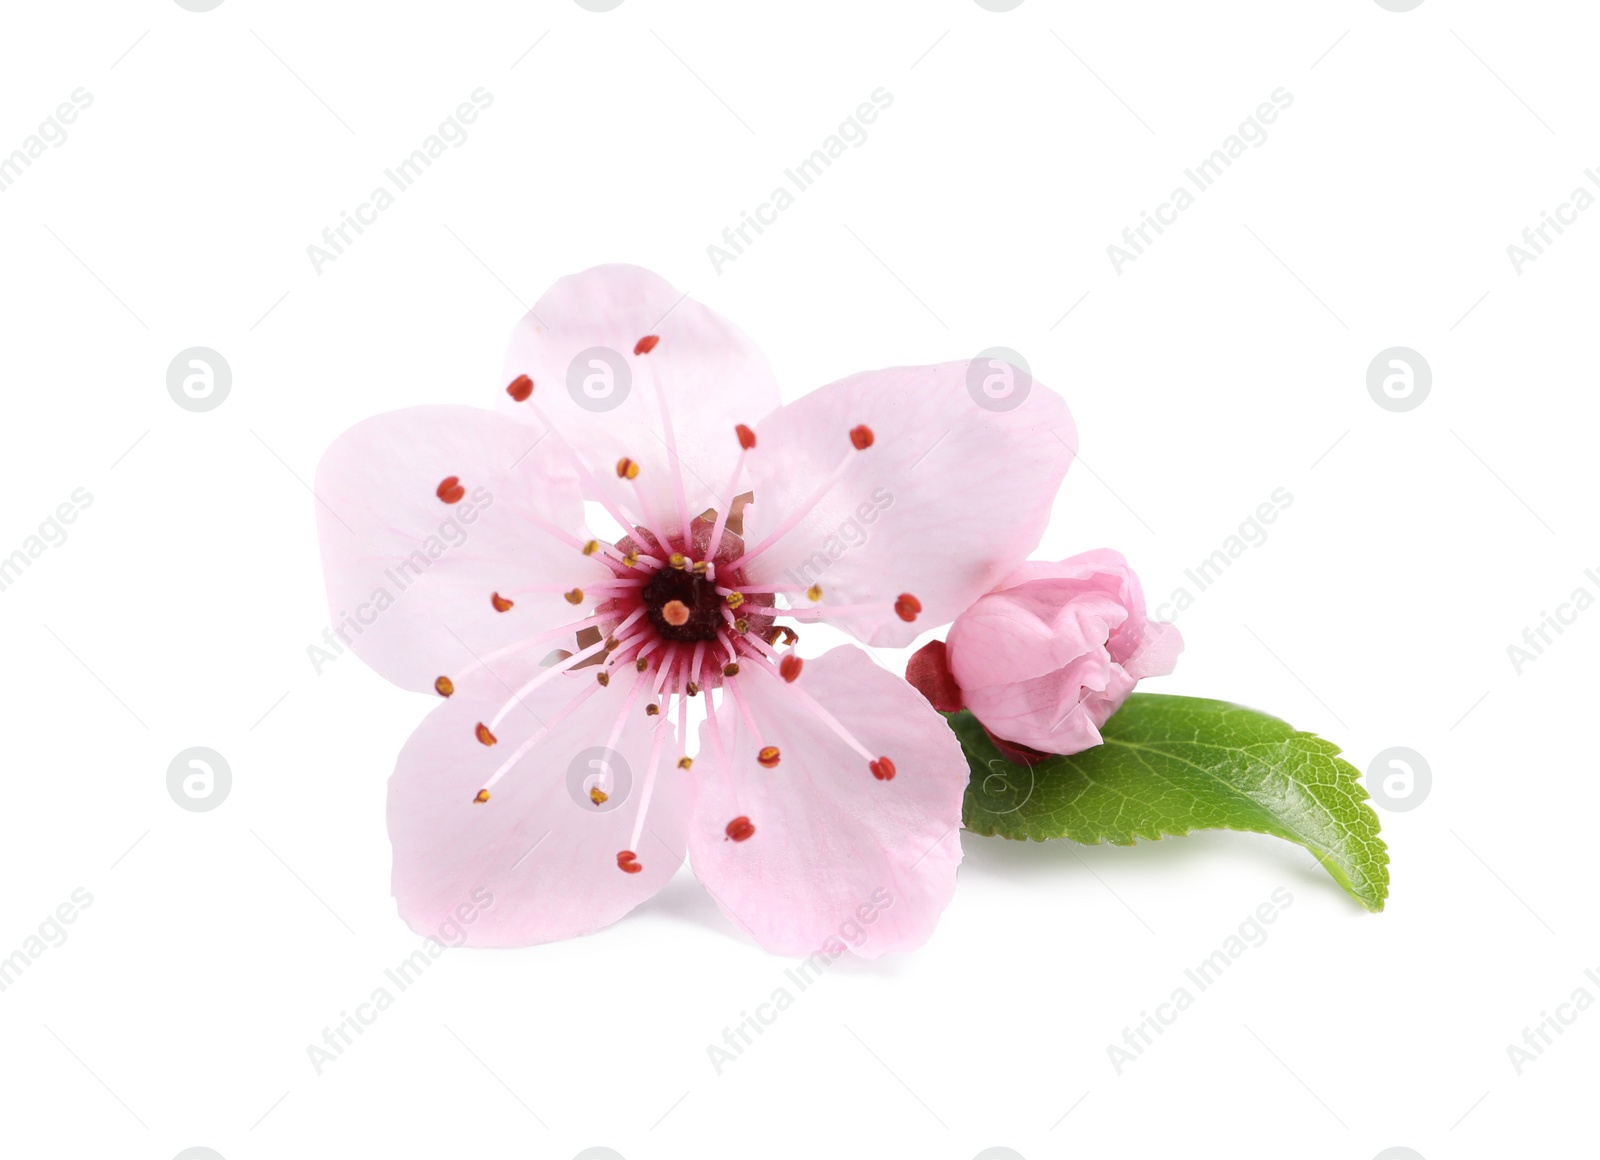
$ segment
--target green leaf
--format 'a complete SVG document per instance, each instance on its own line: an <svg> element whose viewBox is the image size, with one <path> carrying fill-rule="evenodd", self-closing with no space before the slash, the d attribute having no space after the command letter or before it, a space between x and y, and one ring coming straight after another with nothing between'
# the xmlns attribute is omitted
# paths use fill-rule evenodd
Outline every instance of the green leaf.
<svg viewBox="0 0 1600 1160"><path fill-rule="evenodd" d="M1198 829L1228 829L1271 834L1306 847L1345 890L1371 911L1382 910L1388 887L1388 854L1356 769L1339 757L1336 745L1257 711L1216 700L1135 693L1102 729L1104 744L1075 755L1050 758L1032 767L1007 760L969 711L948 716L973 769L964 804L964 823L971 832L1017 839L1067 838L1080 843L1131 845L1137 840L1182 835Z"/></svg>

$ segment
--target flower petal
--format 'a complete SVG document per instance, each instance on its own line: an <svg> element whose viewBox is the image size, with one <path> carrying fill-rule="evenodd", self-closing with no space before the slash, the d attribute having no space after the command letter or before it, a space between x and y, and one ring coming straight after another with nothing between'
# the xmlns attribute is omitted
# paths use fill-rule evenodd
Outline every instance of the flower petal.
<svg viewBox="0 0 1600 1160"><path fill-rule="evenodd" d="M409 689L432 690L436 677L452 673L497 648L540 635L574 619L574 610L555 589L610 576L603 564L581 556L582 500L571 468L551 444L537 444L530 429L490 411L458 406L425 406L376 416L344 432L325 453L316 476L318 524L331 617L323 651L331 658L348 646L385 677ZM571 538L563 540L542 529L540 522L565 530ZM513 604L502 613L492 601L496 593ZM528 587L549 587L548 592L523 592Z"/></svg>
<svg viewBox="0 0 1600 1160"><path fill-rule="evenodd" d="M732 774L720 768L708 727L703 727L697 773L705 769L689 838L691 865L727 915L775 954L806 956L842 943L864 958L914 948L926 941L953 892L961 853L958 829L969 768L951 731L911 686L878 666L859 647L843 646L807 662L793 686L754 666L736 680L762 735L757 739L731 702L717 714ZM873 754L890 757L896 769L892 780L878 780L868 764L794 693L804 693L826 709ZM755 833L745 841L728 840L726 826L739 816L750 819ZM761 768L754 757L761 746L777 746L782 756L776 768Z"/></svg>
<svg viewBox="0 0 1600 1160"><path fill-rule="evenodd" d="M506 382L525 374L535 382L530 403L544 415L593 474L600 494L641 523L637 489L617 477L616 463L625 456L639 465L638 486L648 497L654 518L668 535L676 529L677 503L660 399L664 396L680 458L687 505L691 517L713 506L730 477L740 449L734 425L754 424L780 403L776 379L764 355L736 326L648 270L628 265L603 265L558 280L539 300L513 331L505 363ZM502 402L526 417L530 408L502 394ZM650 335L660 341L636 354Z"/></svg>
<svg viewBox="0 0 1600 1160"><path fill-rule="evenodd" d="M751 462L755 500L745 515L745 542L758 546L789 519L848 454L852 457L842 476L793 529L744 567L745 574L764 583L821 586L823 618L870 644L899 646L950 620L1010 572L1038 544L1059 486L1076 452L1076 428L1061 397L1035 381L1019 406L999 412L980 405L969 390L967 362L860 373L789 403L761 423ZM903 592L913 595L922 607L913 623L896 614L895 603ZM860 424L872 431L870 447L855 451L850 433ZM830 616L829 606L852 608Z"/></svg>
<svg viewBox="0 0 1600 1160"><path fill-rule="evenodd" d="M496 744L487 747L474 738L475 725L490 718L510 694L495 680L478 677L433 711L407 742L389 782L388 827L394 850L393 891L402 918L414 931L450 942L440 931L464 929L464 942L477 946L522 946L568 938L605 927L657 892L682 864L694 783L673 764L678 750L669 724L638 854L640 873L624 873L616 856L630 845L654 729L664 718L647 716L636 701L612 753L603 748L626 696L629 679L602 688L591 678L562 675L524 698L495 730ZM473 800L493 772L525 743L542 733L480 803ZM597 806L587 793L591 779L608 768L610 797ZM519 672L503 671L510 685L540 671L523 665ZM588 694L574 710L573 699Z"/></svg>

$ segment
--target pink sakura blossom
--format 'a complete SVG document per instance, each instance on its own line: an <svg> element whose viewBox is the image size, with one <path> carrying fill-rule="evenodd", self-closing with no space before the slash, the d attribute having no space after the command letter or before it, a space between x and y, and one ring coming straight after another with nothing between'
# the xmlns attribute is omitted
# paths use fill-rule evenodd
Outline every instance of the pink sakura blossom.
<svg viewBox="0 0 1600 1160"><path fill-rule="evenodd" d="M967 707L1008 754L1026 761L1044 754L1072 754L1102 743L1099 729L1125 701L1141 678L1170 674L1184 645L1175 625L1148 621L1140 582L1119 552L1098 549L1056 563L1027 562L955 619L944 642L932 642L912 657L906 675L936 707L946 712Z"/></svg>
<svg viewBox="0 0 1600 1160"><path fill-rule="evenodd" d="M470 945L516 947L579 935L608 925L660 890L686 859L724 912L771 952L809 956L873 916L856 952L870 957L923 944L953 893L967 765L953 736L919 694L853 644L801 660L791 625L832 624L869 645L901 646L949 620L1018 565L1036 544L1077 442L1066 404L1036 383L1022 405L1002 413L976 404L962 362L859 373L782 406L771 367L736 327L642 268L606 265L557 281L514 330L498 400L503 413L445 404L392 412L360 423L336 440L318 469L319 529L331 608L355 652L395 684L445 697L407 742L388 785L394 892L402 918L418 932L435 930L470 900L493 897L465 930ZM584 501L601 504L627 535L607 544L586 527Z"/></svg>

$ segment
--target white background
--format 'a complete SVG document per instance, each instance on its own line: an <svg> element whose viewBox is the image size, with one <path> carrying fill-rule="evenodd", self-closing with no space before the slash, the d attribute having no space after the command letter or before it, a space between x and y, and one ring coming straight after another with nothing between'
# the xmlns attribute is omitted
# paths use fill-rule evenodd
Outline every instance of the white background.
<svg viewBox="0 0 1600 1160"><path fill-rule="evenodd" d="M1600 1056L1600 1013L1586 1013L1518 1076L1505 1050L1600 967L1593 899L1593 660L1600 611L1587 611L1519 675L1506 650L1600 566L1592 512L1595 212L1516 273L1505 251L1597 165L1593 17L1586 5L1429 1L1407 14L1349 2L1116 5L1029 1L1003 14L964 0L766 5L629 0L605 15L559 0L458 4L229 1L201 15L162 0L6 6L0 153L16 147L80 85L94 103L0 198L5 377L0 556L18 548L79 487L94 501L1 597L8 796L0 822L0 957L81 887L94 902L0 999L0 1118L6 1155L167 1157L201 1144L228 1158L369 1156L567 1157L601 1144L627 1157L800 1156L1141 1155L1365 1159L1402 1145L1429 1159L1594 1154L1579 1126ZM305 1051L418 945L389 900L383 785L402 742L430 706L344 656L317 675L306 655L327 621L307 480L329 440L362 416L415 403L489 397L515 319L560 274L619 259L651 267L741 324L772 358L788 398L856 370L1015 348L1074 408L1083 441L1039 557L1119 547L1158 605L1278 487L1295 497L1271 529L1178 619L1189 646L1176 674L1150 688L1240 700L1336 740L1359 768L1397 744L1426 756L1434 788L1413 812L1383 814L1394 892L1383 915L1364 914L1295 846L1225 832L1119 850L967 838L959 890L933 940L916 955L836 966L719 1076L705 1049L784 981L785 966L736 933L687 873L623 922L589 939L508 953L451 951L321 1076ZM305 250L480 85L495 97L470 134L320 275ZM745 255L716 272L705 250L881 85L894 105ZM1280 886L1294 903L1232 970L1120 1076L1105 1051ZM1105 249L1282 85L1293 107L1137 261L1116 273ZM168 761L196 744L225 754L235 781L214 813L180 811L165 790ZM233 392L214 412L185 412L166 393L167 363L195 344L226 356ZM1433 392L1406 414L1380 409L1365 389L1367 363L1394 344L1426 356Z"/></svg>

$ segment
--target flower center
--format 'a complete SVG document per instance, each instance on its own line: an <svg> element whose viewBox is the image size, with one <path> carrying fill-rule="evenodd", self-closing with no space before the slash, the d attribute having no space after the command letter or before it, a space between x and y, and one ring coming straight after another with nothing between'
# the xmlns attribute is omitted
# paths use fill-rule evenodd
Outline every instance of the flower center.
<svg viewBox="0 0 1600 1160"><path fill-rule="evenodd" d="M641 595L647 615L659 636L665 640L679 642L715 641L724 623L721 611L724 603L714 583L694 571L667 567L660 570L643 587Z"/></svg>

